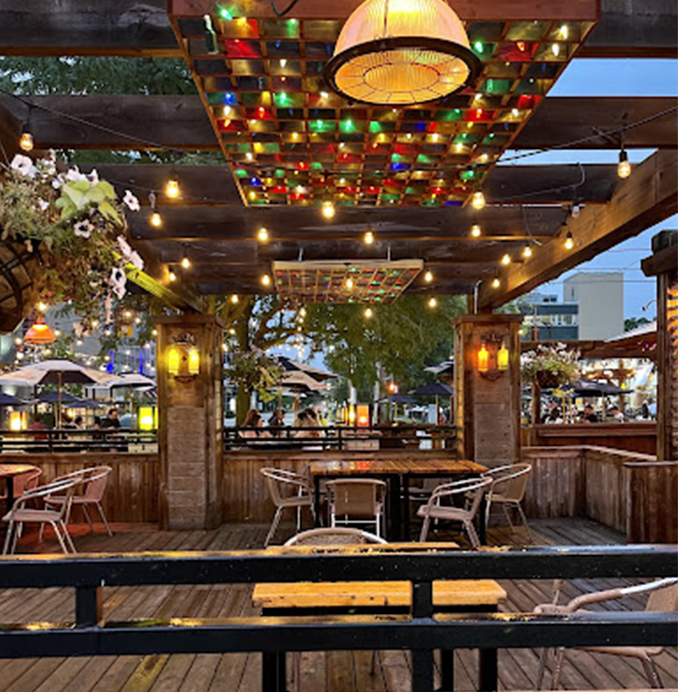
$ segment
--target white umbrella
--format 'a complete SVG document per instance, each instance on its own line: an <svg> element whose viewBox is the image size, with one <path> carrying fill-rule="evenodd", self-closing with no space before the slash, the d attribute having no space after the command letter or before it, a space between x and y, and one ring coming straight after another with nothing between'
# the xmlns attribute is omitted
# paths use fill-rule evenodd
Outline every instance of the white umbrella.
<svg viewBox="0 0 678 692"><path fill-rule="evenodd" d="M115 376L108 382L102 385L95 386L96 389L106 388L109 389L125 387L136 388L151 388L156 386L156 381L144 375L137 373L129 373Z"/></svg>
<svg viewBox="0 0 678 692"><path fill-rule="evenodd" d="M103 372L83 366L68 360L60 360L49 360L23 367L15 371L0 376L0 384L10 384L22 386L33 386L45 384L57 384L59 395L57 424L59 428L61 421L61 396L63 384L104 385L115 377Z"/></svg>

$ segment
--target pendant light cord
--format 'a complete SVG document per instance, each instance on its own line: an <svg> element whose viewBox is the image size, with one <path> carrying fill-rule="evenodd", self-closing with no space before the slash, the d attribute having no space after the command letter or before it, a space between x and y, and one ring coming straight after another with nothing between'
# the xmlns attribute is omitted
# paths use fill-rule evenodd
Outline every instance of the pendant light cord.
<svg viewBox="0 0 678 692"><path fill-rule="evenodd" d="M287 7L281 10L277 5L276 0L270 0L271 6L275 14L280 17L287 15L291 10L295 7L299 0L291 0Z"/></svg>

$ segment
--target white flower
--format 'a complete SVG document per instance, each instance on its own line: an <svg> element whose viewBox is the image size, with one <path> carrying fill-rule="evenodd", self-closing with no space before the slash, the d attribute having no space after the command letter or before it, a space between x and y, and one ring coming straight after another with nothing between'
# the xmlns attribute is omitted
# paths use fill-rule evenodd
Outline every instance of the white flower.
<svg viewBox="0 0 678 692"><path fill-rule="evenodd" d="M79 171L77 165L76 167L69 169L65 176L66 180L74 182L88 181L87 176Z"/></svg>
<svg viewBox="0 0 678 692"><path fill-rule="evenodd" d="M140 206L139 202L137 198L130 190L126 190L123 199L124 204L132 211L140 211Z"/></svg>
<svg viewBox="0 0 678 692"><path fill-rule="evenodd" d="M128 259L131 264L139 271L143 270L144 262L140 255L135 251L133 251Z"/></svg>
<svg viewBox="0 0 678 692"><path fill-rule="evenodd" d="M117 237L118 244L120 248L122 255L124 259L129 260L130 257L133 251L133 250L122 234Z"/></svg>
<svg viewBox="0 0 678 692"><path fill-rule="evenodd" d="M45 211L49 206L49 203L43 199L42 198L38 198L37 202L39 207L41 211Z"/></svg>
<svg viewBox="0 0 678 692"><path fill-rule="evenodd" d="M94 168L86 177L89 182L93 185L94 185L98 184L99 180L98 172Z"/></svg>
<svg viewBox="0 0 678 692"><path fill-rule="evenodd" d="M113 292L118 299L122 299L126 292L125 286L127 281L124 269L115 266L111 271L109 282L111 284Z"/></svg>
<svg viewBox="0 0 678 692"><path fill-rule="evenodd" d="M12 169L27 177L34 178L37 172L32 160L28 157L17 153L13 158L10 165Z"/></svg>
<svg viewBox="0 0 678 692"><path fill-rule="evenodd" d="M62 179L59 177L53 179L51 184L54 189L58 189L62 187L63 183Z"/></svg>
<svg viewBox="0 0 678 692"><path fill-rule="evenodd" d="M87 219L81 221L74 224L73 229L75 235L81 237L86 238L90 237L94 227Z"/></svg>

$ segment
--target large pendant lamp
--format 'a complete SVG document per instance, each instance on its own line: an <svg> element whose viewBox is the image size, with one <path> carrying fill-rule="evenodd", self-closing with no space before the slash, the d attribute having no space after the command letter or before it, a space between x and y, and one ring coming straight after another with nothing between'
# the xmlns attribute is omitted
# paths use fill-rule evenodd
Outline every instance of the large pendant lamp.
<svg viewBox="0 0 678 692"><path fill-rule="evenodd" d="M34 345L48 345L53 343L56 341L56 337L49 325L45 323L42 315L39 315L33 325L29 328L23 342Z"/></svg>
<svg viewBox="0 0 678 692"><path fill-rule="evenodd" d="M325 68L325 78L334 90L349 100L379 105L402 106L436 100L461 90L474 80L480 69L480 62L470 49L468 39L462 23L454 11L442 0L366 0L353 12L344 25L337 42L334 55Z"/></svg>

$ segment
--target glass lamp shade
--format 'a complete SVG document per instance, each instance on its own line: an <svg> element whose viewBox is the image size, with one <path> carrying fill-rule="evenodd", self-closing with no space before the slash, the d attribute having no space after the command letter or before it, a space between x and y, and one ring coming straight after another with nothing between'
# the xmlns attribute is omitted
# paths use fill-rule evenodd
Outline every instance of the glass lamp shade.
<svg viewBox="0 0 678 692"><path fill-rule="evenodd" d="M396 106L404 106L439 99L465 88L477 75L480 69L480 62L470 49L468 39L462 23L452 9L442 0L365 0L346 21L337 42L334 55L325 67L325 78L333 89L348 99L360 102Z"/></svg>
<svg viewBox="0 0 678 692"><path fill-rule="evenodd" d="M43 320L42 316L38 316L34 324L29 329L24 338L25 343L36 345L48 345L54 343L56 340L56 336L50 327Z"/></svg>

